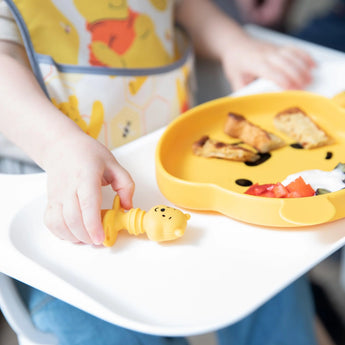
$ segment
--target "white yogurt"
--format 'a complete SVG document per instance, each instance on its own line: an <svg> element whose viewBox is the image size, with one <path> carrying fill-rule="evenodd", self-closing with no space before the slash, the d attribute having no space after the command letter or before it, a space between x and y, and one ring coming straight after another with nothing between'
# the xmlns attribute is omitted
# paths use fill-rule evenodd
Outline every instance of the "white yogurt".
<svg viewBox="0 0 345 345"><path fill-rule="evenodd" d="M335 169L331 171L325 171L314 169L316 170L308 170L296 173L288 176L282 183L285 186L296 179L301 176L306 183L311 185L311 186L315 191L319 188L326 189L331 192L337 191L344 188L345 184L343 181L345 178L345 174L339 169Z"/></svg>

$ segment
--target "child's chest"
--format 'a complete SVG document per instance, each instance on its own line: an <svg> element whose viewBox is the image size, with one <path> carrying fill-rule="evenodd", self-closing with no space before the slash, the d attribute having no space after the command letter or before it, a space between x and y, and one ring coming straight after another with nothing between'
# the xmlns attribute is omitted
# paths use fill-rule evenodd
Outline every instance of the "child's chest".
<svg viewBox="0 0 345 345"><path fill-rule="evenodd" d="M171 63L174 58L173 0L98 0L15 0L13 1L20 13L36 53L52 56L55 61L61 63L115 67L154 67Z"/></svg>

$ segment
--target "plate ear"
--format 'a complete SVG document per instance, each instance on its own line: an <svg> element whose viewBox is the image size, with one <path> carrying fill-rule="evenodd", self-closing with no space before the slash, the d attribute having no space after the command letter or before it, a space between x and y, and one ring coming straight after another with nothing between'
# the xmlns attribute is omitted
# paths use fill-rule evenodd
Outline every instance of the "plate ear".
<svg viewBox="0 0 345 345"><path fill-rule="evenodd" d="M328 198L324 195L325 196L320 196L299 198L287 199L282 202L282 206L280 210L280 216L285 220L290 223L298 225L314 225L324 223L332 220L336 213L336 208Z"/></svg>
<svg viewBox="0 0 345 345"><path fill-rule="evenodd" d="M339 93L332 97L332 101L342 108L345 108L345 91L343 91Z"/></svg>

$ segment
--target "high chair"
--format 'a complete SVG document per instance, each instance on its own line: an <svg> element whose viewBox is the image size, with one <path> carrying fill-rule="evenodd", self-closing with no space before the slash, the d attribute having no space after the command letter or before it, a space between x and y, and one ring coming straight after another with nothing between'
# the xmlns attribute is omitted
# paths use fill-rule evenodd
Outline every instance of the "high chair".
<svg viewBox="0 0 345 345"><path fill-rule="evenodd" d="M54 336L50 334L44 333L36 329L31 320L29 313L22 300L16 288L12 279L4 274L0 273L0 308L5 318L17 336L19 345L57 345L58 343Z"/></svg>
<svg viewBox="0 0 345 345"><path fill-rule="evenodd" d="M57 345L58 343L56 339L53 335L42 332L36 329L31 320L29 313L24 304L11 278L1 273L0 274L0 308L5 318L17 336L19 345ZM188 337L188 339L192 345L215 345L215 340L214 336L212 333L198 336Z"/></svg>

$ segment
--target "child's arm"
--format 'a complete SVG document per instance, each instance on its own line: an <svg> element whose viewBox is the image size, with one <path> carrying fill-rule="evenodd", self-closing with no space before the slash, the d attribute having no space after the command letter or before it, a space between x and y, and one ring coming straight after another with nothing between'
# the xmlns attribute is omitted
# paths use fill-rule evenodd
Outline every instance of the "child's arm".
<svg viewBox="0 0 345 345"><path fill-rule="evenodd" d="M45 223L50 230L60 238L74 242L92 243L99 244L103 242L104 236L100 215L101 199L101 186L110 184L114 190L118 192L123 208L132 208L132 197L134 189L134 184L128 172L119 165L109 150L97 141L87 135L71 120L54 107L42 91L31 71L26 64L25 54L22 47L14 43L0 42L0 130L13 142L27 152L29 156L47 172L48 184L48 202L45 217Z"/></svg>
<svg viewBox="0 0 345 345"><path fill-rule="evenodd" d="M179 3L176 10L177 20L184 26L191 36L197 51L201 55L221 61L224 70L234 90L244 86L259 77L270 79L283 88L304 88L311 80L311 73L314 63L311 57L305 52L294 47L278 46L252 38L236 22L232 20L209 0L184 0Z"/></svg>

